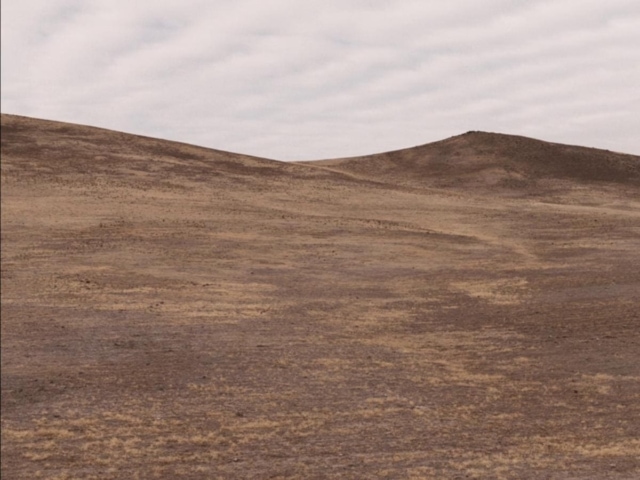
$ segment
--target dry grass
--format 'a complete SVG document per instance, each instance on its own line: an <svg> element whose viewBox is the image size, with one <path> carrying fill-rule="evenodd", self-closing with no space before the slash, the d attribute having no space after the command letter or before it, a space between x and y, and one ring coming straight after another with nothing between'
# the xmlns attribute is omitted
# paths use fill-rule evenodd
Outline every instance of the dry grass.
<svg viewBox="0 0 640 480"><path fill-rule="evenodd" d="M8 478L531 478L633 478L640 475L638 429L640 397L638 331L639 197L632 170L638 158L601 153L601 162L627 178L602 182L550 166L538 152L556 151L558 161L574 162L574 151L525 142L524 162L549 169L536 180L526 164L512 175L491 166L476 178L465 170L478 161L509 161L513 137L471 137L408 152L393 161L407 169L374 179L381 157L372 168L334 162L329 166L283 164L94 129L3 116L2 207L2 476ZM434 167L420 162L456 152L457 171L418 176ZM595 162L597 152L588 151L584 161Z"/></svg>

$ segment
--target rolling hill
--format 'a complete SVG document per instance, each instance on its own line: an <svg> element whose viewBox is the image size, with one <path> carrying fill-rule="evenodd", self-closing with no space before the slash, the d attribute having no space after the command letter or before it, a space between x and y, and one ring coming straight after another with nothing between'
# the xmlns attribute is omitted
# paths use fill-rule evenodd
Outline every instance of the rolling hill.
<svg viewBox="0 0 640 480"><path fill-rule="evenodd" d="M589 148L556 144L519 136L472 131L441 141L412 148L368 156L320 161L310 164L322 165L333 170L353 174L361 178L380 179L402 185L417 187L426 186L436 187L475 188L485 187L494 191L524 192L539 195L560 183L599 184L616 184L636 187L640 186L640 165L636 156Z"/></svg>
<svg viewBox="0 0 640 480"><path fill-rule="evenodd" d="M411 149L350 159L287 163L95 128L2 114L2 172L2 478L637 478L640 474L640 300L640 157L505 135L474 132Z"/></svg>

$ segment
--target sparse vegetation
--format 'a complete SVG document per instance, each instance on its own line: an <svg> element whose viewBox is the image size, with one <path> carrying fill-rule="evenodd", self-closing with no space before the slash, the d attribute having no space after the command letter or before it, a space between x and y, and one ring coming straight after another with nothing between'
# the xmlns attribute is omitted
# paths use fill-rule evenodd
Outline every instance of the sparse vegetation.
<svg viewBox="0 0 640 480"><path fill-rule="evenodd" d="M91 128L2 115L2 478L66 479L173 478L633 478L640 475L640 337L637 294L640 283L640 221L639 158L589 149L585 171L579 165L583 149L478 132L394 154L307 164L286 164Z"/></svg>

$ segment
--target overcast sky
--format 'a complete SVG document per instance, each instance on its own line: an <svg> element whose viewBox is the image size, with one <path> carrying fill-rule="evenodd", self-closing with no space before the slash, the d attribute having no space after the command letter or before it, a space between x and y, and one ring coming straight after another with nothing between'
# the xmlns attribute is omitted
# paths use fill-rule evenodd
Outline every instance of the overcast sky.
<svg viewBox="0 0 640 480"><path fill-rule="evenodd" d="M2 0L1 50L2 112L86 124L282 160L320 159L374 153L424 144L472 130L518 134L546 140L640 154L640 1L636 0L321 0L94 0Z"/></svg>

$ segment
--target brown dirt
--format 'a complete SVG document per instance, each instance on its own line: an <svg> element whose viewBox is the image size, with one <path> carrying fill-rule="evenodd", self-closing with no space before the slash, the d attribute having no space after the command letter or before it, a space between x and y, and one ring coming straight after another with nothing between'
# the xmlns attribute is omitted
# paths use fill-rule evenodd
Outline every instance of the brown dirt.
<svg viewBox="0 0 640 480"><path fill-rule="evenodd" d="M2 115L2 478L522 478L638 478L640 474L640 220L639 157L494 134L473 133L407 151L352 160L289 164L86 127Z"/></svg>
<svg viewBox="0 0 640 480"><path fill-rule="evenodd" d="M470 188L487 193L515 196L547 196L558 189L564 190L567 186L567 181L598 186L614 183L621 186L632 187L636 193L640 183L640 164L636 156L589 148L550 143L525 137L479 132L468 133L438 142L408 149L367 156L314 162L331 170L354 174L360 178L383 179L394 184L419 188L429 187Z"/></svg>

